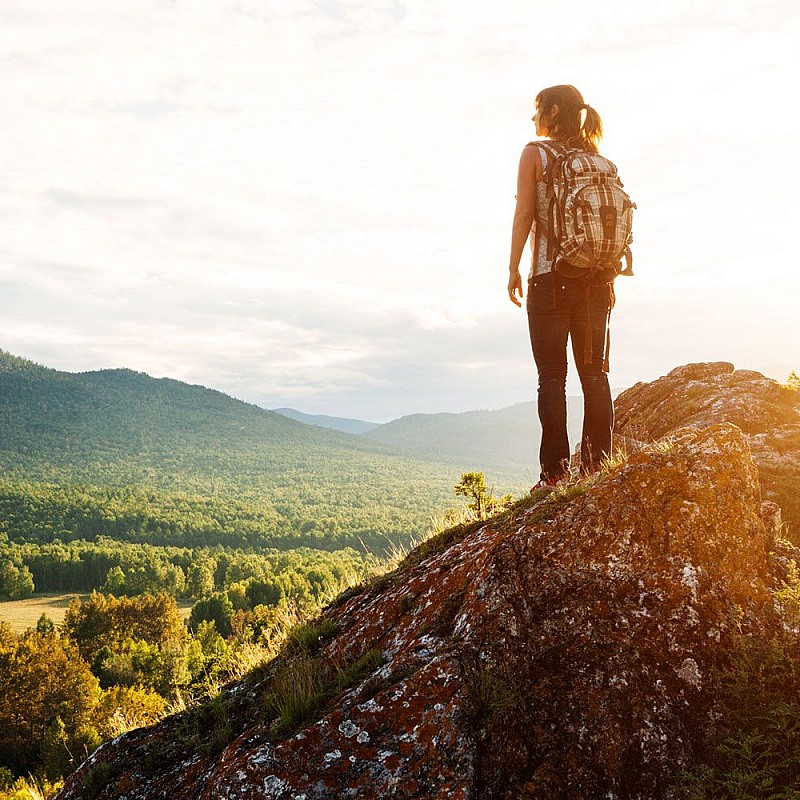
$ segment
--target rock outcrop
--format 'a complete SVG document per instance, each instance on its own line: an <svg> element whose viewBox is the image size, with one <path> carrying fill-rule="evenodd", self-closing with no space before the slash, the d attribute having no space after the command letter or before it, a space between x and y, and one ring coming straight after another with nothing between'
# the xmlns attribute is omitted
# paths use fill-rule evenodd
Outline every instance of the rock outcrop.
<svg viewBox="0 0 800 800"><path fill-rule="evenodd" d="M685 426L703 427L720 422L729 422L738 426L746 436L759 471L764 497L779 503L790 538L800 540L800 392L750 370L736 370L728 361L685 365L650 383L639 383L619 395L615 403L616 417L615 432L634 450L641 443L660 439Z"/></svg>
<svg viewBox="0 0 800 800"><path fill-rule="evenodd" d="M733 608L741 624L756 632L773 626L771 538L777 527L775 506L762 506L758 474L745 434L731 423L673 429L659 411L644 431L649 438L661 425L671 438L631 454L625 462L587 482L549 494L542 492L488 522L445 533L419 547L395 573L345 594L316 621L314 645L287 647L275 661L225 690L207 708L170 717L152 728L133 731L100 748L68 781L59 798L208 800L224 798L282 800L401 798L489 799L562 798L676 798L677 775L692 764L714 724L715 668L727 658L731 645ZM290 688L324 685L323 699L291 728L276 720L276 699ZM694 379L704 393L691 393L699 422L707 384L728 375L732 388L764 380L719 370ZM630 434L636 408L657 408L645 396L647 387L634 387L620 412L620 425ZM759 434L750 411L741 419L750 438ZM675 401L674 390L664 391L664 402Z"/></svg>

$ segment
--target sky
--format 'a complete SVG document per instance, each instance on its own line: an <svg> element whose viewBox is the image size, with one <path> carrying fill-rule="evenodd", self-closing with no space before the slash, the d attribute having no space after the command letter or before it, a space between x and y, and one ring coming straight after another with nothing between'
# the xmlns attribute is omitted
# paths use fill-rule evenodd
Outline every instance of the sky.
<svg viewBox="0 0 800 800"><path fill-rule="evenodd" d="M0 348L67 372L123 367L215 388L258 405L382 421L411 413L496 408L534 398L536 381L524 315L507 298L508 253L519 154L535 134L530 117L540 88L572 82L603 118L606 133L600 150L617 164L636 203L633 278L619 278L612 321L611 384L617 391L691 361L725 360L782 380L800 367L800 301L796 239L800 198L800 113L795 76L800 74L800 6L793 0L677 0L662 4L604 1L475 3L451 0L268 0L151 2L122 0L0 0L0 231ZM580 392L571 366L569 392Z"/></svg>

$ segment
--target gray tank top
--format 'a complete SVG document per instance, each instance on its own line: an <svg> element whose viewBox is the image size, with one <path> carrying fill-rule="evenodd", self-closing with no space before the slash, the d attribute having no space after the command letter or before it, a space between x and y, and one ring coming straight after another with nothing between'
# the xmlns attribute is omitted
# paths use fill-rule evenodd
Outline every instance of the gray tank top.
<svg viewBox="0 0 800 800"><path fill-rule="evenodd" d="M547 255L548 236L550 228L549 212L550 200L549 187L543 180L536 182L536 210L529 237L532 256L530 269L528 277L529 281L538 275L542 275L552 271L552 260L548 260ZM543 175L546 169L549 157L544 147L539 147L538 151L540 156Z"/></svg>

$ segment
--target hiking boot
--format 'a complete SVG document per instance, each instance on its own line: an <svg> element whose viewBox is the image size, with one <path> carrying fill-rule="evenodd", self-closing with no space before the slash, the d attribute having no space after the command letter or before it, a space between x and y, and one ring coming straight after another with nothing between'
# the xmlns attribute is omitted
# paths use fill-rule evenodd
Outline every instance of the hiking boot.
<svg viewBox="0 0 800 800"><path fill-rule="evenodd" d="M530 494L540 489L555 488L564 485L568 481L566 476L555 477L557 476L552 476L547 478L543 478L539 481L530 489Z"/></svg>

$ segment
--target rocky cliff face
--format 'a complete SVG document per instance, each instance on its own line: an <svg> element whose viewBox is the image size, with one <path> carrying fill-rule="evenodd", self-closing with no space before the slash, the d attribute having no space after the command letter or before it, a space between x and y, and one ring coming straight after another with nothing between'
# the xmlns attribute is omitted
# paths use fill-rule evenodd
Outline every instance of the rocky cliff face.
<svg viewBox="0 0 800 800"><path fill-rule="evenodd" d="M686 365L651 383L639 383L621 394L616 401L616 433L628 442L628 450L635 450L644 442L650 442L669 435L682 426L702 427L725 421L737 425L746 437L759 471L764 497L780 504L790 539L800 541L800 391L793 390L754 371L736 369L727 361Z"/></svg>
<svg viewBox="0 0 800 800"><path fill-rule="evenodd" d="M295 644L243 682L227 687L213 704L123 736L98 750L67 782L60 800L124 798L318 800L349 798L505 798L648 798L676 798L676 774L692 764L714 724L715 668L728 657L736 608L746 629L765 632L776 623L771 596L773 563L769 554L778 523L775 506L763 503L750 445L762 425L743 386L757 386L774 393L782 425L794 425L783 395L756 377L710 367L695 379L671 374L653 395L640 385L622 397L620 429L631 436L638 410L652 409L652 418L635 431L640 440L668 432L671 438L640 449L621 464L587 482L550 494L542 491L504 515L471 528L446 532L418 549L396 573L345 594L316 621L315 636L303 648ZM742 402L741 427L703 417L707 386L725 383ZM663 409L691 379L698 388L691 426L676 429ZM314 690L319 698L294 725L276 719L282 698Z"/></svg>

